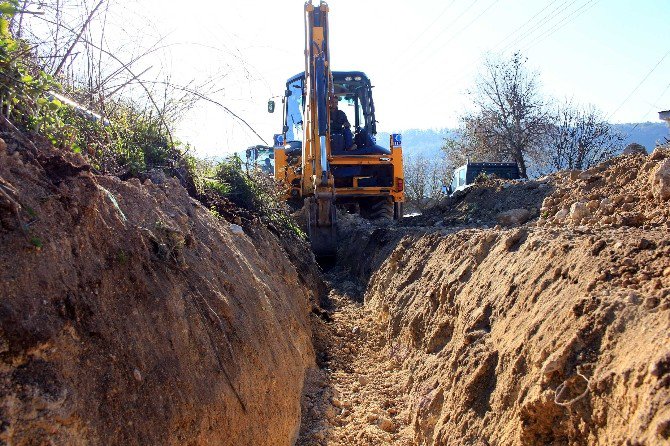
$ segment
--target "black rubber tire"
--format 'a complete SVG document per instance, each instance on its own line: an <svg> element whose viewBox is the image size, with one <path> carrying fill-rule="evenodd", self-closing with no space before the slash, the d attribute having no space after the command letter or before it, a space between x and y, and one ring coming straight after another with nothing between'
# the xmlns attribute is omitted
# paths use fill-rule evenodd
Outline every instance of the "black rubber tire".
<svg viewBox="0 0 670 446"><path fill-rule="evenodd" d="M394 204L386 199L382 199L375 202L370 206L369 215L369 220L387 220L392 221L394 218Z"/></svg>
<svg viewBox="0 0 670 446"><path fill-rule="evenodd" d="M399 220L403 218L404 214L404 203L400 202L396 202L395 204L394 202L394 218L395 220Z"/></svg>

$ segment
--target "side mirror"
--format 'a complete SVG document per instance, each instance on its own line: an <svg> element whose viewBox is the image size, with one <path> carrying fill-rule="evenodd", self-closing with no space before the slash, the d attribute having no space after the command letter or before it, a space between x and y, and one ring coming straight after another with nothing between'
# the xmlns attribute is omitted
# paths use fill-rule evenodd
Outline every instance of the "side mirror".
<svg viewBox="0 0 670 446"><path fill-rule="evenodd" d="M273 100L269 100L268 103L268 113L274 113L275 107L275 101Z"/></svg>

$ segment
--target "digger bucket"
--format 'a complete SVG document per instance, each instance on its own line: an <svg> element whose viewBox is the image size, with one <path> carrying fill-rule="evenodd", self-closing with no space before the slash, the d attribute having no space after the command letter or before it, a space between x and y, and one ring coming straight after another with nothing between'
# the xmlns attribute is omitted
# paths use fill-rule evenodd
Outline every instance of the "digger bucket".
<svg viewBox="0 0 670 446"><path fill-rule="evenodd" d="M311 197L308 200L309 227L308 228L311 247L314 254L317 259L335 258L337 254L337 239L336 216L336 210L334 202L332 198L317 197Z"/></svg>

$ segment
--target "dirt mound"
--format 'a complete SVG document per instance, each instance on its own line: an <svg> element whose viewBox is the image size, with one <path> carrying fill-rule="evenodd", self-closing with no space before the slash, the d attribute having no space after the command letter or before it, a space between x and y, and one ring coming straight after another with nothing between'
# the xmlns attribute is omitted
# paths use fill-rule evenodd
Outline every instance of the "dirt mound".
<svg viewBox="0 0 670 446"><path fill-rule="evenodd" d="M343 292L336 296L334 331L318 349L346 358L329 362L319 391L324 397L311 402L334 413L333 421L316 430L338 444L399 444L442 445L603 445L607 444L656 445L670 442L670 240L667 229L668 198L664 192L670 183L667 152L661 149L651 156L631 155L617 158L586 172L563 172L534 182L491 182L474 186L449 207L442 206L420 217L382 228L349 218L341 234L345 237L338 267L344 275L333 282L355 281L366 290L363 306L351 315L353 303L342 303ZM544 214L573 208L576 202L629 195L611 212L598 208L590 216L559 223L549 218L517 222L504 229L500 217L545 203ZM375 415L389 421L394 428L385 436ZM478 203L508 203L494 210L472 207ZM373 376L363 388L355 377L367 371ZM357 327L367 336L354 337L341 327ZM337 407L341 400L355 401L346 411ZM355 420L341 416L350 412L360 414ZM642 215L642 224L636 224L633 212ZM383 410L388 400L394 416ZM382 339L366 333L383 331ZM612 222L600 221L610 215Z"/></svg>
<svg viewBox="0 0 670 446"><path fill-rule="evenodd" d="M570 226L587 225L599 227L641 227L645 228L660 227L670 228L670 147L658 147L650 156L639 154L618 157L585 171L573 171L563 172L552 176L552 182L555 186L555 191L545 199L542 204L540 225L555 226Z"/></svg>
<svg viewBox="0 0 670 446"><path fill-rule="evenodd" d="M515 229L507 231L462 231L449 236L430 234L410 243L399 243L388 260L372 277L365 300L387 330L387 352L403 352L400 372L406 376L415 444L454 445L466 444L555 445L622 444L627 440L651 446L670 439L669 383L670 331L670 242L665 231L613 230L603 233Z"/></svg>
<svg viewBox="0 0 670 446"><path fill-rule="evenodd" d="M538 224L542 226L569 226L590 225L600 227L670 227L670 206L664 205L670 198L670 146L656 148L651 155L636 153L612 159L586 171L565 171L535 180L525 181L515 181L492 179L480 180L466 189L458 192L417 217L405 219L400 226L472 227L517 226L539 218Z"/></svg>
<svg viewBox="0 0 670 446"><path fill-rule="evenodd" d="M248 222L239 227L215 218L173 179L161 184L94 175L80 157L45 148L33 153L14 151L21 145L10 141L10 149L0 143L0 281L2 288L0 314L0 444L87 444L158 444L289 445L296 436L300 417L299 399L306 369L314 363L308 317L314 297L275 236L262 226Z"/></svg>
<svg viewBox="0 0 670 446"><path fill-rule="evenodd" d="M521 224L540 215L540 207L545 197L553 192L553 185L548 177L540 180L522 181L517 181L494 179L479 180L468 188L456 193L451 197L446 198L436 206L426 211L420 216L406 219L402 224L406 226L432 226L436 225L440 227L463 226L483 226L492 227L500 223L505 224L501 219L504 213L522 210L526 214L521 221L511 225Z"/></svg>

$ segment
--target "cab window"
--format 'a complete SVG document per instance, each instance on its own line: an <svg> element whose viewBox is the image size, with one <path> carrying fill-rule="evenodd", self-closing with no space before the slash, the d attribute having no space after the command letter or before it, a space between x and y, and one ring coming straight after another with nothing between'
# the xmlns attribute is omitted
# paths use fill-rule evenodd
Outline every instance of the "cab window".
<svg viewBox="0 0 670 446"><path fill-rule="evenodd" d="M299 79L287 85L287 89L290 93L286 98L286 118L285 129L286 133L285 138L286 141L302 141L303 133L303 110L304 106L303 85L303 80Z"/></svg>
<svg viewBox="0 0 670 446"><path fill-rule="evenodd" d="M458 171L458 185L461 186L465 185L466 183L466 169L463 168Z"/></svg>

